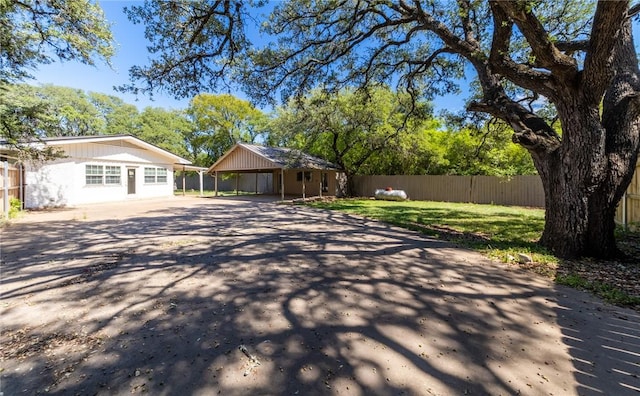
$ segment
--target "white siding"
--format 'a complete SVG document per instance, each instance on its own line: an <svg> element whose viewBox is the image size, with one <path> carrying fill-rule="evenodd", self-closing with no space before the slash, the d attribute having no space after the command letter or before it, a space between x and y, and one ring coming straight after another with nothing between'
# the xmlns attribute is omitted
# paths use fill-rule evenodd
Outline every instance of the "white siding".
<svg viewBox="0 0 640 396"><path fill-rule="evenodd" d="M26 169L25 176L25 208L31 208L65 206L70 204L69 200L77 189L76 182L76 167L75 162L65 161L58 161L41 166L33 166Z"/></svg>
<svg viewBox="0 0 640 396"><path fill-rule="evenodd" d="M121 145L117 141L112 144L100 143L82 143L70 145L63 145L59 146L69 156L76 159L89 160L101 160L118 162L123 163L133 163L137 164L142 163L155 164L167 162L167 158L155 153L150 152L139 148L133 147L125 143Z"/></svg>
<svg viewBox="0 0 640 396"><path fill-rule="evenodd" d="M122 201L130 199L172 196L174 183L173 174L173 165L167 162L167 158L157 154L128 145L119 146L109 144L87 143L60 146L65 152L68 157L62 159L32 166L26 173L25 204L26 208L34 208L68 206L91 203ZM121 170L121 181L119 185L86 185L85 165L119 166ZM167 183L155 184L147 184L144 180L144 167L167 168ZM127 168L136 168L136 183L135 194L128 194Z"/></svg>

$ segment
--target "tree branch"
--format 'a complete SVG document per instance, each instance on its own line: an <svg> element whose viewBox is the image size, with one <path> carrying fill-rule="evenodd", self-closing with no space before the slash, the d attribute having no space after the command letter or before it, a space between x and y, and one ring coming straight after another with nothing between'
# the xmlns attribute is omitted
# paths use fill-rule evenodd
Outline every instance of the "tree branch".
<svg viewBox="0 0 640 396"><path fill-rule="evenodd" d="M476 59L480 54L481 50L477 42L475 43L466 41L458 37L441 22L437 20L434 16L424 11L419 1L414 1L414 7L411 7L401 0L401 10L409 14L414 15L416 19L424 28L433 32L452 50L468 59Z"/></svg>
<svg viewBox="0 0 640 396"><path fill-rule="evenodd" d="M461 20L465 36L465 41L469 43L474 46L479 48L479 44L475 37L471 21L470 14L472 11L472 7L469 0L458 0L458 5L460 9L459 13Z"/></svg>
<svg viewBox="0 0 640 396"><path fill-rule="evenodd" d="M586 51L589 47L589 40L579 40L577 41L560 41L555 43L556 48L561 51L564 51L568 55L574 52L581 51Z"/></svg>
<svg viewBox="0 0 640 396"><path fill-rule="evenodd" d="M614 59L615 47L623 24L627 16L627 11L628 3L625 1L599 1L596 10L593 22L589 46L589 50L586 56L583 75L584 86L584 92L594 106L599 105L601 99L615 72L612 63Z"/></svg>
<svg viewBox="0 0 640 396"><path fill-rule="evenodd" d="M500 8L518 27L526 39L535 57L536 67L543 68L550 70L553 75L568 81L573 80L578 72L577 63L575 59L561 52L554 44L551 40L549 35L540 21L532 12L527 9L527 4L523 2L509 1L495 1L491 1L492 9Z"/></svg>
<svg viewBox="0 0 640 396"><path fill-rule="evenodd" d="M516 84L549 97L554 96L554 83L549 74L535 69L529 66L517 63L509 57L510 47L510 43L513 32L513 22L501 6L501 2L491 1L490 6L493 17L494 25L492 43L489 60L492 68L499 73Z"/></svg>
<svg viewBox="0 0 640 396"><path fill-rule="evenodd" d="M493 2L489 2L493 16L493 23L494 27L493 31L492 44L490 54L490 62L494 64L502 63L508 54L512 35L513 23L508 17L504 11Z"/></svg>
<svg viewBox="0 0 640 396"><path fill-rule="evenodd" d="M543 119L527 109L520 104L509 99L506 95L502 94L495 101L489 102L473 102L469 104L468 110L487 113L505 121L511 126L514 131L512 138L513 142L521 145L530 151L537 152L549 152L554 151L560 147L561 140L557 133Z"/></svg>

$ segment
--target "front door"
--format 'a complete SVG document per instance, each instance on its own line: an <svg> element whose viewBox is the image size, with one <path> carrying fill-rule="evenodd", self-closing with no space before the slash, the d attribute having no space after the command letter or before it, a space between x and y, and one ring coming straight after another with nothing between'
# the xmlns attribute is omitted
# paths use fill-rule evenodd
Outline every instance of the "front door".
<svg viewBox="0 0 640 396"><path fill-rule="evenodd" d="M136 184L135 169L127 169L127 174L128 174L127 178L128 182L128 194L135 194L136 190Z"/></svg>

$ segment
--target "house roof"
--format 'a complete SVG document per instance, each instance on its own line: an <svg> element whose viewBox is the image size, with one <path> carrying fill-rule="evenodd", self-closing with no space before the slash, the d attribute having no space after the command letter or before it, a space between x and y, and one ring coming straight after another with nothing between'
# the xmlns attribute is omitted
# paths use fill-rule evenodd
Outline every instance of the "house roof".
<svg viewBox="0 0 640 396"><path fill-rule="evenodd" d="M312 169L339 170L337 166L323 159L306 154L299 150L285 148L264 146L242 143L238 143L229 150L210 167L207 172L211 173L215 171L242 171L268 169Z"/></svg>
<svg viewBox="0 0 640 396"><path fill-rule="evenodd" d="M128 144L134 147L150 151L170 159L173 163L187 166L192 162L188 160L159 147L144 141L131 135L125 134L121 135L80 136L62 137L47 137L31 143L35 145L42 144L50 146L55 146L86 143L108 143L119 142ZM188 170L204 170L204 168L190 166ZM5 140L0 140L0 147L7 145Z"/></svg>

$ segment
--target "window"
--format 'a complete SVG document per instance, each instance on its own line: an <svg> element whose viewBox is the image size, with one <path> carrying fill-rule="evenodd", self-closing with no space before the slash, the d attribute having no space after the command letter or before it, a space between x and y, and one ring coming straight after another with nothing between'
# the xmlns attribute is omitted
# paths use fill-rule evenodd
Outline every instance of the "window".
<svg viewBox="0 0 640 396"><path fill-rule="evenodd" d="M296 179L298 182L302 182L302 179L304 173L304 175L305 182L308 182L312 180L312 174L310 171L307 171L303 172L297 172Z"/></svg>
<svg viewBox="0 0 640 396"><path fill-rule="evenodd" d="M121 185L121 170L120 166L87 165L85 167L85 175L86 185Z"/></svg>
<svg viewBox="0 0 640 396"><path fill-rule="evenodd" d="M167 169L163 168L158 168L156 173L157 183L167 183Z"/></svg>
<svg viewBox="0 0 640 396"><path fill-rule="evenodd" d="M121 183L121 170L119 166L105 166L105 184L110 185L120 185Z"/></svg>
<svg viewBox="0 0 640 396"><path fill-rule="evenodd" d="M86 165L86 185L103 185L103 166L99 165Z"/></svg>
<svg viewBox="0 0 640 396"><path fill-rule="evenodd" d="M156 182L156 168L144 168L144 182L147 184Z"/></svg>
<svg viewBox="0 0 640 396"><path fill-rule="evenodd" d="M156 168L144 167L144 180L145 184L167 184L167 168Z"/></svg>

